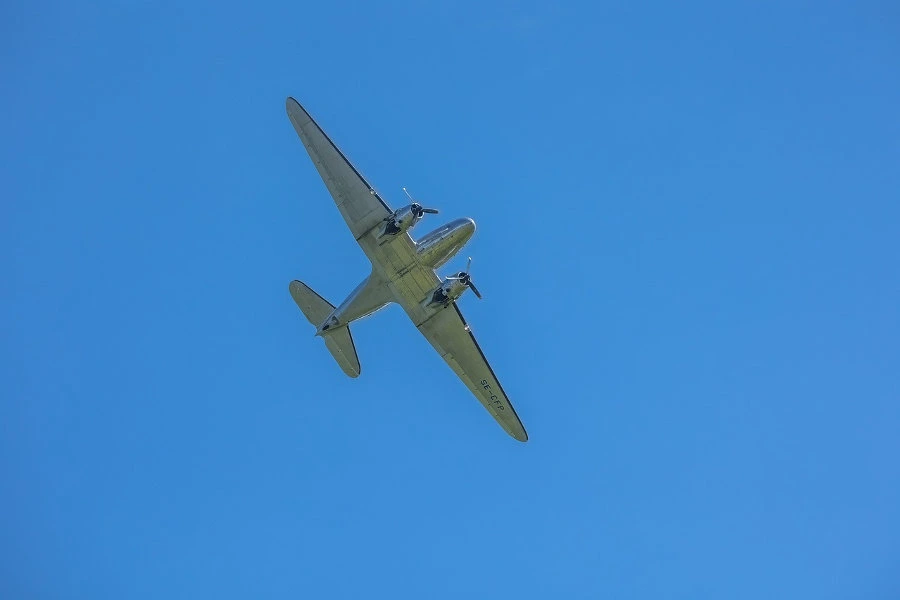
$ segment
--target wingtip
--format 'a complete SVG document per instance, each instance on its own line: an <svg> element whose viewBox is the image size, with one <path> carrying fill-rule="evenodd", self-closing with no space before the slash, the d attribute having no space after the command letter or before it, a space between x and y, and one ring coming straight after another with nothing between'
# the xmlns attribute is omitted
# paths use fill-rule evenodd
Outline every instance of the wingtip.
<svg viewBox="0 0 900 600"><path fill-rule="evenodd" d="M288 96L285 102L286 110L289 116L293 113L299 112L302 113L306 113L305 109L302 106L296 99L291 96Z"/></svg>
<svg viewBox="0 0 900 600"><path fill-rule="evenodd" d="M339 363L341 370L349 377L354 379L358 378L361 374L361 366L359 363L358 359L351 363ZM354 350L355 353L355 347Z"/></svg>
<svg viewBox="0 0 900 600"><path fill-rule="evenodd" d="M529 438L527 433L523 425L519 421L519 423L510 426L510 425L501 423L506 432L514 439L520 442L527 442Z"/></svg>

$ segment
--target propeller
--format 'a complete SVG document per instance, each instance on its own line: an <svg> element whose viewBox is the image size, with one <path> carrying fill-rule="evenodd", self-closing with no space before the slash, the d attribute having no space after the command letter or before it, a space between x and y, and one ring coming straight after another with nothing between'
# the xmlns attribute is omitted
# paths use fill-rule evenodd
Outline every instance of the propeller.
<svg viewBox="0 0 900 600"><path fill-rule="evenodd" d="M439 211L437 209L429 208L425 208L416 202L411 205L411 209L415 217L420 218L425 214L438 214Z"/></svg>
<svg viewBox="0 0 900 600"><path fill-rule="evenodd" d="M437 214L440 212L436 209L430 208L425 208L414 200L410 194L404 186L402 189L412 203L410 208L413 214L417 218L421 218L425 214Z"/></svg>
<svg viewBox="0 0 900 600"><path fill-rule="evenodd" d="M472 282L469 272L473 258L469 257L466 270L464 272L460 272L455 276L445 278L451 280L457 280L471 289L478 299L482 299L482 296L476 287Z"/></svg>

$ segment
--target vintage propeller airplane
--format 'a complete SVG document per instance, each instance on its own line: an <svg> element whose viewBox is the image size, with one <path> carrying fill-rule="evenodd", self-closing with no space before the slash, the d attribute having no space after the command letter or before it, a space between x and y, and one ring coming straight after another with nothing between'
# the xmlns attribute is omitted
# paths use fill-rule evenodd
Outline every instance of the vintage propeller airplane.
<svg viewBox="0 0 900 600"><path fill-rule="evenodd" d="M395 210L391 209L296 100L288 97L286 104L288 116L354 237L372 264L372 271L343 302L336 308L305 284L296 280L288 285L292 297L344 372L352 378L360 375L360 366L349 328L349 323L369 315L393 301L401 306L418 329L506 432L518 441L527 441L529 436L490 366L456 303L467 288L481 298L470 276L471 257L465 270L442 280L434 270L450 260L469 240L475 231L475 222L469 218L456 219L414 242L409 232L426 214L438 214L437 210L423 207L403 188L411 204Z"/></svg>

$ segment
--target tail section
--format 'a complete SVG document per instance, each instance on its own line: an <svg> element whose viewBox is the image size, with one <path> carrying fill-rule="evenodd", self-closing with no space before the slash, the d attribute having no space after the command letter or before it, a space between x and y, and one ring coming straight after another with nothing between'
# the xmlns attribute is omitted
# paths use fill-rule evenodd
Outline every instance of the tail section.
<svg viewBox="0 0 900 600"><path fill-rule="evenodd" d="M361 371L357 353L348 327L338 327L332 330L322 331L321 327L332 313L335 307L302 282L296 280L291 282L289 289L292 297L309 322L315 326L325 341L326 346L343 371L350 377L358 377Z"/></svg>
<svg viewBox="0 0 900 600"><path fill-rule="evenodd" d="M295 280L290 283L289 289L292 297L309 322L318 329L333 312L335 307L302 282Z"/></svg>
<svg viewBox="0 0 900 600"><path fill-rule="evenodd" d="M341 368L348 376L354 378L359 376L361 371L360 365L349 327L342 327L331 332L323 336L325 341L326 346Z"/></svg>

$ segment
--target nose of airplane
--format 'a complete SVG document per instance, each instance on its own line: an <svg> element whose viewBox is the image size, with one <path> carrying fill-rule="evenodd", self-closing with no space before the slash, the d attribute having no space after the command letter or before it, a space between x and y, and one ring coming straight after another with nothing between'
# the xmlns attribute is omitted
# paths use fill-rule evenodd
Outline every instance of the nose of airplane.
<svg viewBox="0 0 900 600"><path fill-rule="evenodd" d="M467 243L471 239L474 234L476 229L476 225L473 219L469 218L462 218L455 221L452 225L453 232L452 236L456 241L457 247L461 247Z"/></svg>
<svg viewBox="0 0 900 600"><path fill-rule="evenodd" d="M459 251L472 237L476 228L475 222L470 218L458 218L445 225L429 234L417 242L417 254L422 264L432 268L436 268L442 265Z"/></svg>
<svg viewBox="0 0 900 600"><path fill-rule="evenodd" d="M464 233L467 240L472 237L476 229L476 225L474 220L470 218L461 219L463 222L460 227L460 231Z"/></svg>

